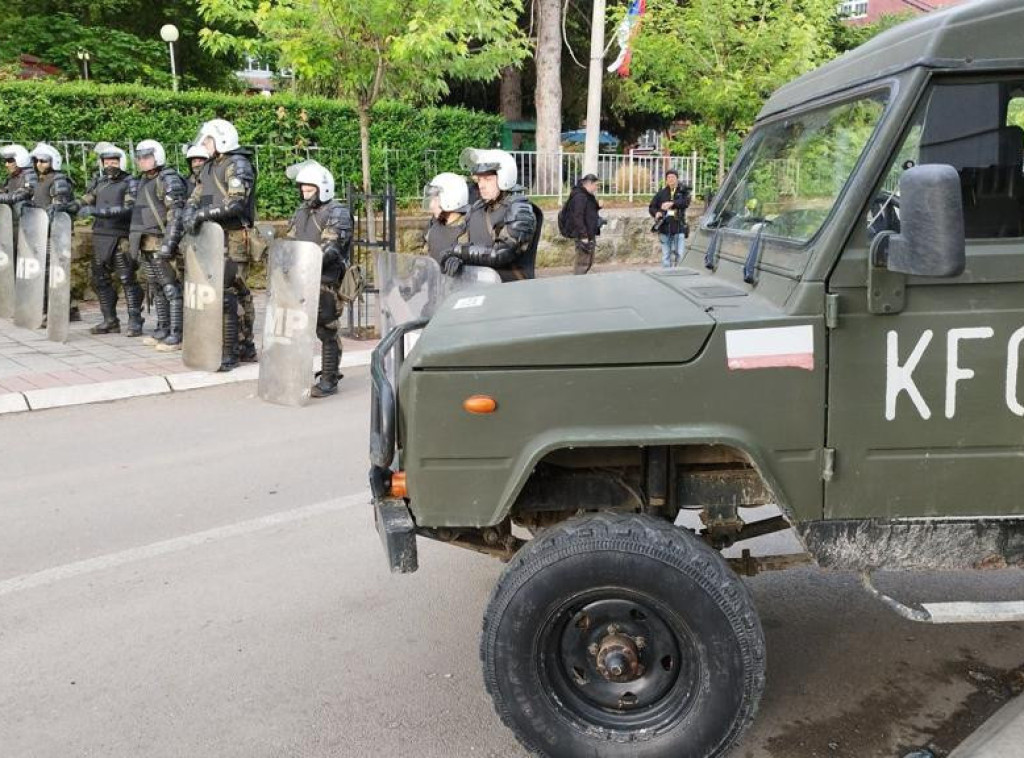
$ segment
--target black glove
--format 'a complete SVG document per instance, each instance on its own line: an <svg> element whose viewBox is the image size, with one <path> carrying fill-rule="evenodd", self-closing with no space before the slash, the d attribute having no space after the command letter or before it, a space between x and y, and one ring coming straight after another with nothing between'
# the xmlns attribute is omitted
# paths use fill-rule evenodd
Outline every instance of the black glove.
<svg viewBox="0 0 1024 758"><path fill-rule="evenodd" d="M80 218L86 218L95 215L96 211L95 207L91 205L82 205L78 210L76 215Z"/></svg>
<svg viewBox="0 0 1024 758"><path fill-rule="evenodd" d="M166 244L162 244L157 253L157 257L162 259L169 260L174 257L174 251Z"/></svg>
<svg viewBox="0 0 1024 758"><path fill-rule="evenodd" d="M463 266L463 262L453 250L445 253L441 260L441 266L444 273L451 277L457 276L461 271Z"/></svg>

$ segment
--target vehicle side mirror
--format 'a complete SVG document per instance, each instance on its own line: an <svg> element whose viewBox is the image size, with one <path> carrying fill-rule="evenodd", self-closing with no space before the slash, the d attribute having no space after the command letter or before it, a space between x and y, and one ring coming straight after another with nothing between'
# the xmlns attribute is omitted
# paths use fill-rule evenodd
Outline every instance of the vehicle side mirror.
<svg viewBox="0 0 1024 758"><path fill-rule="evenodd" d="M871 245L871 260L874 265L886 267L890 271L912 275L935 277L952 277L961 274L966 266L966 246L960 180L957 170L949 165L929 164L909 168L900 178L900 233L884 232L876 236Z"/></svg>

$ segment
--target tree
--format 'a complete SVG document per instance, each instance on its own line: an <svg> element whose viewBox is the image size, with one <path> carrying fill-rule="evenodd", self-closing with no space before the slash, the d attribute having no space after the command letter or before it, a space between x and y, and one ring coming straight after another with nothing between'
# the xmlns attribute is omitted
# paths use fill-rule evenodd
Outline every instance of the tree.
<svg viewBox="0 0 1024 758"><path fill-rule="evenodd" d="M560 176L560 158L558 154L561 142L561 122L562 95L561 72L562 39L561 30L561 0L534 0L537 15L536 76L535 104L536 108L536 148L538 153L536 185L537 194L556 194Z"/></svg>
<svg viewBox="0 0 1024 758"><path fill-rule="evenodd" d="M0 28L0 63L14 62L19 54L32 54L59 68L71 79L80 75L77 51L86 48L91 54L90 75L97 80L110 82L135 81L169 87L170 79L167 45L159 39L159 28L167 22L179 27L180 37L175 46L178 73L185 88L237 89L238 82L233 73L234 60L219 60L199 48L199 31L203 25L192 0L167 0L157 3L140 0L11 0L5 6Z"/></svg>
<svg viewBox="0 0 1024 758"><path fill-rule="evenodd" d="M833 56L832 36L837 10L836 0L692 0L684 7L676 0L648 0L646 18L634 46L631 77L623 81L624 108L631 112L657 114L666 118L691 117L715 130L718 155L718 182L724 180L727 137L732 131L750 126L765 99L784 82L819 65Z"/></svg>
<svg viewBox="0 0 1024 758"><path fill-rule="evenodd" d="M372 106L386 96L412 104L433 103L448 91L448 80L491 80L498 77L503 67L521 61L527 54L526 40L516 27L522 0L278 0L198 0L200 11L211 27L203 32L203 44L216 53L262 49L276 53L280 65L293 69L301 85L354 103L359 117L363 189L368 195L372 191L369 142ZM255 39L244 31L250 26L258 35Z"/></svg>

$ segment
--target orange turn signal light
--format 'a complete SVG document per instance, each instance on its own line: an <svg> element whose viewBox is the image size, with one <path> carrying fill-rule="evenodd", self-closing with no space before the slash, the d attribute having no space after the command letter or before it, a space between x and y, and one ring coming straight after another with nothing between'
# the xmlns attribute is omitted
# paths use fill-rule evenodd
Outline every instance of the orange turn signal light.
<svg viewBox="0 0 1024 758"><path fill-rule="evenodd" d="M408 494L406 474L404 471L397 471L392 473L391 482L390 493L392 497L401 498L406 498Z"/></svg>
<svg viewBox="0 0 1024 758"><path fill-rule="evenodd" d="M495 399L489 396L483 395L474 395L469 397L464 401L463 406L467 412L475 414L486 414L493 413L497 408L497 403Z"/></svg>

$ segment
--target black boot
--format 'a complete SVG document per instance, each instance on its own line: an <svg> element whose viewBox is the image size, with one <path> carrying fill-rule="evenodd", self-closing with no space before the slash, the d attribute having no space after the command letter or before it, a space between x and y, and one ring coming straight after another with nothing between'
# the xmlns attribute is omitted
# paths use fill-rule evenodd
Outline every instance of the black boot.
<svg viewBox="0 0 1024 758"><path fill-rule="evenodd" d="M169 332L166 338L161 343L156 346L157 351L162 352L169 352L176 351L181 349L183 325L183 299L179 296L169 301Z"/></svg>
<svg viewBox="0 0 1024 758"><path fill-rule="evenodd" d="M151 336L144 339L143 343L149 345L158 345L170 334L170 305L167 299L160 290L156 290L154 294L155 306L157 314L157 325L155 330Z"/></svg>
<svg viewBox="0 0 1024 758"><path fill-rule="evenodd" d="M144 319L142 313L142 308L144 295L142 290L138 283L133 280L124 284L125 297L128 313L128 324L127 337L137 337L142 335L143 331Z"/></svg>
<svg viewBox="0 0 1024 758"><path fill-rule="evenodd" d="M239 321L237 296L232 293L226 293L224 297L223 329L222 334L222 363L218 371L225 372L230 371L238 366L238 341Z"/></svg>
<svg viewBox="0 0 1024 758"><path fill-rule="evenodd" d="M318 398L332 395L337 392L338 382L341 377L339 373L341 350L337 339L333 338L322 342L322 364L318 382L311 387L311 397Z"/></svg>
<svg viewBox="0 0 1024 758"><path fill-rule="evenodd" d="M116 291L110 286L104 287L96 281L93 285L96 289L103 321L90 329L90 333L95 335L113 333L119 333L121 329L116 310Z"/></svg>

